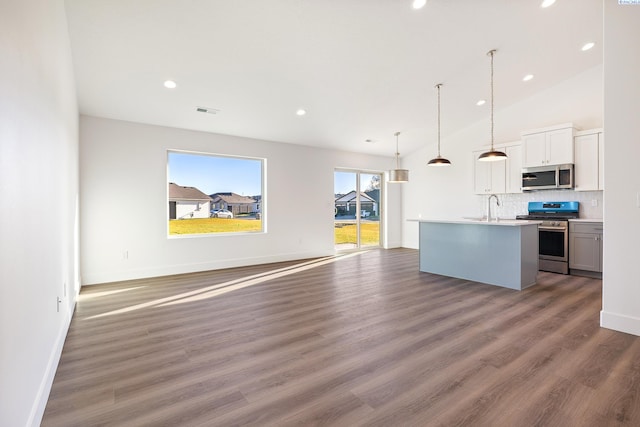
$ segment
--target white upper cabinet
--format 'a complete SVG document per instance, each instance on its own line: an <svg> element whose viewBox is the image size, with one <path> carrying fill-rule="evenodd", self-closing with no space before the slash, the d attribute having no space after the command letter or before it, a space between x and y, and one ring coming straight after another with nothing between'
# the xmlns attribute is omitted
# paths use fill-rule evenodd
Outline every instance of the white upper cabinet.
<svg viewBox="0 0 640 427"><path fill-rule="evenodd" d="M575 151L575 191L595 191L604 189L603 174L603 134L601 129L586 131L577 133L574 139Z"/></svg>
<svg viewBox="0 0 640 427"><path fill-rule="evenodd" d="M604 136L603 131L599 133L598 162L598 190L604 190Z"/></svg>
<svg viewBox="0 0 640 427"><path fill-rule="evenodd" d="M478 157L486 150L473 151L474 177L474 192L477 194L498 194L505 193L506 185L506 161L486 162L482 162L478 161Z"/></svg>
<svg viewBox="0 0 640 427"><path fill-rule="evenodd" d="M574 163L574 147L573 143L574 129L571 124L566 124L547 129L543 129L522 133L522 167L533 167L549 165L570 164Z"/></svg>
<svg viewBox="0 0 640 427"><path fill-rule="evenodd" d="M543 133L536 133L538 134L524 135L522 137L522 142L523 148L522 159L523 167L529 167L545 165L547 160L546 151L546 135Z"/></svg>
<svg viewBox="0 0 640 427"><path fill-rule="evenodd" d="M522 193L522 146L519 142L518 144L505 147L505 152L508 156L506 162L506 193Z"/></svg>
<svg viewBox="0 0 640 427"><path fill-rule="evenodd" d="M477 161L480 155L489 149L489 147L479 150L473 152L474 178L474 192L477 194L490 194L521 193L522 159L522 144L518 141L511 143L503 143L495 146L495 150L501 150L507 154L507 158L505 161L485 162Z"/></svg>

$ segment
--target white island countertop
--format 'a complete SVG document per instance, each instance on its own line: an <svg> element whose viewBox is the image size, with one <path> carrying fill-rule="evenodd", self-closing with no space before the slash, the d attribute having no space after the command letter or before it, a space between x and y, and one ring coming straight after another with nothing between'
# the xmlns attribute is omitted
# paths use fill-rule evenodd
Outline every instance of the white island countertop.
<svg viewBox="0 0 640 427"><path fill-rule="evenodd" d="M590 223L588 222L595 223L603 223L603 219L601 218L578 218L574 219L569 219L569 222L585 222Z"/></svg>
<svg viewBox="0 0 640 427"><path fill-rule="evenodd" d="M523 220L507 219L501 219L494 221L487 222L486 220L477 218L466 218L451 219L425 219L421 218L415 219L408 219L407 221L417 222L432 223L455 224L468 224L475 225L519 227L530 225L537 225L542 223L542 221Z"/></svg>

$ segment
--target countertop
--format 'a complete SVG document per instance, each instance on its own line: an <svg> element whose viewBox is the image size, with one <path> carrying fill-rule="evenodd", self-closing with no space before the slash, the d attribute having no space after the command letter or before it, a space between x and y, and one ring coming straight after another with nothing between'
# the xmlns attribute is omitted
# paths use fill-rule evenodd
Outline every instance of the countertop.
<svg viewBox="0 0 640 427"><path fill-rule="evenodd" d="M435 223L458 224L478 225L489 226L501 226L520 227L530 225L537 225L542 223L542 221L521 220L509 219L500 219L502 220L488 222L479 218L468 218L446 219L427 219L420 218L416 219L409 219L406 221Z"/></svg>
<svg viewBox="0 0 640 427"><path fill-rule="evenodd" d="M597 223L603 223L603 219L601 217L600 219L596 218L579 218L575 219L569 219L569 222L578 222Z"/></svg>

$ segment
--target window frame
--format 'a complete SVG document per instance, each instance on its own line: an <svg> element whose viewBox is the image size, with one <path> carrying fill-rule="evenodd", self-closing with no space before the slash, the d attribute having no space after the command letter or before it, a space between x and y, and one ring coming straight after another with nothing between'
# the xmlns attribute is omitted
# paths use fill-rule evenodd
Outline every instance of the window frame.
<svg viewBox="0 0 640 427"><path fill-rule="evenodd" d="M266 189L266 179L267 159L262 157L258 157L197 151L170 148L172 149L166 149L166 165L165 186L166 196L165 200L166 214L166 234L168 239L201 238L224 236L231 236L265 234L267 233L267 212ZM257 211L261 225L260 230L236 231L225 231L200 233L180 234L171 234L170 221L171 202L169 192L169 186L172 182L170 176L170 155L173 153L183 155L189 155L227 159L255 161L259 162L260 166L260 200L257 200L255 204L259 210ZM212 199L210 205L210 211L214 209L214 204ZM178 185L187 186L191 183L176 183ZM200 211L202 203L200 201L198 204ZM256 196L258 194L254 194L246 197Z"/></svg>

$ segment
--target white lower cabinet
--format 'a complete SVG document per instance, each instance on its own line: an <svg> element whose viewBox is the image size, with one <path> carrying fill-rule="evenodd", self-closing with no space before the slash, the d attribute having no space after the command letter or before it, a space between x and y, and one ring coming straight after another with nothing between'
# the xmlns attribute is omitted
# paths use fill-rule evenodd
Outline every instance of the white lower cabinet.
<svg viewBox="0 0 640 427"><path fill-rule="evenodd" d="M570 222L569 239L569 268L575 270L579 270L602 273L603 224L601 222Z"/></svg>

